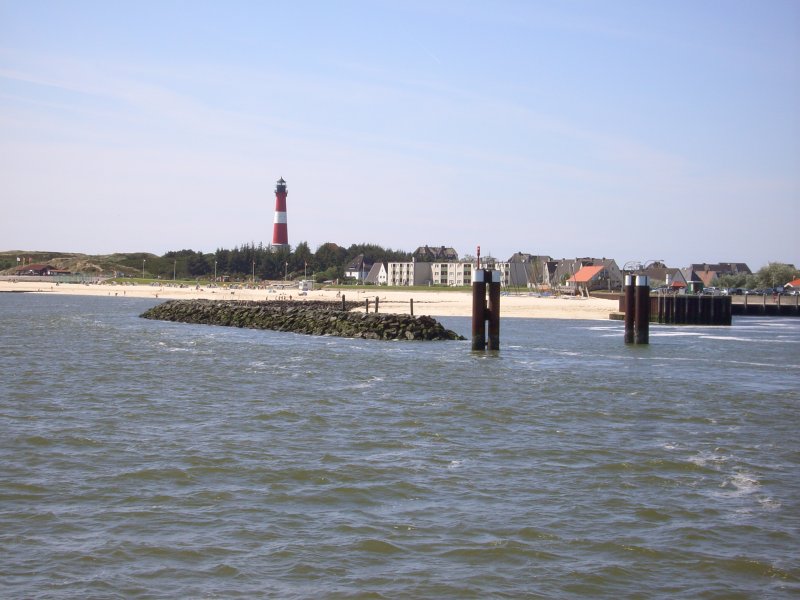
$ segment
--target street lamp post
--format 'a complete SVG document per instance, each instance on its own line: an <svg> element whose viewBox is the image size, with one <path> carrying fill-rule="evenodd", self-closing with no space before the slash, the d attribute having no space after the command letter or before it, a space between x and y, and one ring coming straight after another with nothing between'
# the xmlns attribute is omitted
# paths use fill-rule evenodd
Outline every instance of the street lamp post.
<svg viewBox="0 0 800 600"><path fill-rule="evenodd" d="M145 265L146 259L143 259L142 264L142 279L144 279L145 269Z"/></svg>
<svg viewBox="0 0 800 600"><path fill-rule="evenodd" d="M252 264L252 282L254 285L254 277L255 261L253 261Z"/></svg>
<svg viewBox="0 0 800 600"><path fill-rule="evenodd" d="M214 281L216 284L217 278L217 262L215 259L214 264Z"/></svg>
<svg viewBox="0 0 800 600"><path fill-rule="evenodd" d="M288 262L285 262L285 276L284 281L287 281L288 279Z"/></svg>
<svg viewBox="0 0 800 600"><path fill-rule="evenodd" d="M173 281L177 280L176 279L176 259L174 259L173 272Z"/></svg>

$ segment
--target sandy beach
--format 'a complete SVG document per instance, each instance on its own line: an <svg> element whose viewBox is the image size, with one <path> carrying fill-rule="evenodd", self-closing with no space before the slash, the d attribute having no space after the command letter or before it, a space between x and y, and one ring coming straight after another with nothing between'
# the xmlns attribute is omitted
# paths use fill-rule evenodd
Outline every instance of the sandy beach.
<svg viewBox="0 0 800 600"><path fill-rule="evenodd" d="M374 310L375 297L379 298L379 312L409 314L412 298L414 315L447 316L471 316L472 298L470 291L449 291L389 290L376 287L314 290L301 297L297 288L276 288L258 289L204 286L181 287L168 285L59 284L43 281L0 281L0 292L17 292L164 299L269 300L289 299L324 300L339 300L344 293L347 300L354 300L366 304L366 299L370 299L370 310ZM616 301L597 298L584 298L567 296L555 297L541 297L525 294L510 294L501 296L501 317L606 320L619 307Z"/></svg>

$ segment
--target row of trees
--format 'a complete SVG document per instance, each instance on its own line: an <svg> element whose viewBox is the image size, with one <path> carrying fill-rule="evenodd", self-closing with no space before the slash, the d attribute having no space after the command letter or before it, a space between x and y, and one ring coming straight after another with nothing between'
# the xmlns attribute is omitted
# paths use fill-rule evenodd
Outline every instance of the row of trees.
<svg viewBox="0 0 800 600"><path fill-rule="evenodd" d="M354 244L346 248L331 242L322 244L315 252L311 251L307 242L301 242L292 249L277 249L261 244L248 243L229 249L218 248L214 253L204 254L198 251L188 250L171 251L145 265L147 273L170 279L174 273L177 278L227 277L233 280L254 278L265 280L295 279L301 277L313 278L318 281L343 278L345 266L359 255L364 255L364 260L368 263L410 260L410 253L389 249L373 244ZM137 258L132 258L130 266L135 267Z"/></svg>
<svg viewBox="0 0 800 600"><path fill-rule="evenodd" d="M793 266L788 264L774 262L776 263L770 263L755 273L751 274L727 275L719 277L715 284L720 287L754 289L773 288L783 285L800 277L800 271Z"/></svg>

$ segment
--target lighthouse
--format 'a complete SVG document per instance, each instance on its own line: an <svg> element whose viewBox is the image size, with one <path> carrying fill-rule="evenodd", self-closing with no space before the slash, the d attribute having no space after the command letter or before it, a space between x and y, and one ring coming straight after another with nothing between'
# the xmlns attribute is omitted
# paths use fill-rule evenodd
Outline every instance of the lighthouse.
<svg viewBox="0 0 800 600"><path fill-rule="evenodd" d="M275 190L276 201L274 221L272 246L276 249L289 249L286 207L286 199L288 192L285 180L281 177L277 182Z"/></svg>

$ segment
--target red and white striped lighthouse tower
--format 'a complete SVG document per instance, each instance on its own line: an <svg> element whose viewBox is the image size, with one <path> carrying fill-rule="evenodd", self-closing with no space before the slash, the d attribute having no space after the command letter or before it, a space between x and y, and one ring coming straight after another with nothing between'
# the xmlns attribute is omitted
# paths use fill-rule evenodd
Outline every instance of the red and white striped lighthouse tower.
<svg viewBox="0 0 800 600"><path fill-rule="evenodd" d="M286 198L288 194L286 183L282 177L278 181L275 189L276 201L274 221L272 246L278 249L289 248L287 223L286 202Z"/></svg>

